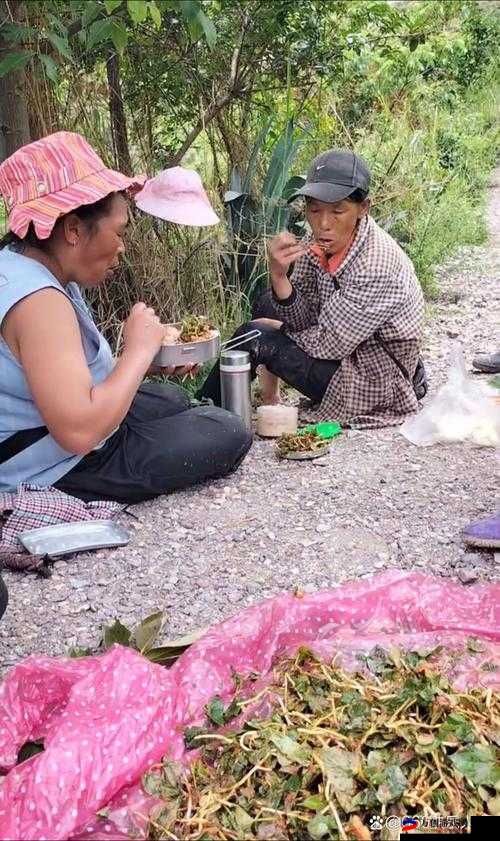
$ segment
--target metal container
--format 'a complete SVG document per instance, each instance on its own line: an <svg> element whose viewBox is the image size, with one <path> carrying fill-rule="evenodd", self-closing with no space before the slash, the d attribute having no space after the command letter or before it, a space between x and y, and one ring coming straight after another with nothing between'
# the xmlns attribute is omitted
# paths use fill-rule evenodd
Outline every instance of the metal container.
<svg viewBox="0 0 500 841"><path fill-rule="evenodd" d="M159 367L179 367L192 364L202 364L218 357L221 345L219 331L214 329L212 337L205 340L186 343L179 343L166 345L162 346L152 362ZM180 329L181 323L176 324L168 325Z"/></svg>
<svg viewBox="0 0 500 841"><path fill-rule="evenodd" d="M102 520L100 521L90 521L74 522L42 527L23 532L17 538L30 554L56 557L94 549L124 546L130 541L130 534L123 526L111 520Z"/></svg>
<svg viewBox="0 0 500 841"><path fill-rule="evenodd" d="M252 426L252 418L250 388L250 356L247 351L235 350L227 350L222 352L220 363L220 375L222 407L228 411L240 416L249 432Z"/></svg>

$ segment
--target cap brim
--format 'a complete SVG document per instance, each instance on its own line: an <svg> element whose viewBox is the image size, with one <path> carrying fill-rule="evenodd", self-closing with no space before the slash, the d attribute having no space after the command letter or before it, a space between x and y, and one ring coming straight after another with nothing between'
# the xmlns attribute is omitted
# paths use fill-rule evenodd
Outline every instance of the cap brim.
<svg viewBox="0 0 500 841"><path fill-rule="evenodd" d="M305 184L298 190L293 193L288 200L289 202L300 197L309 197L327 203L334 203L342 200L348 197L356 188L352 186L341 185L324 182L311 182Z"/></svg>
<svg viewBox="0 0 500 841"><path fill-rule="evenodd" d="M221 221L210 206L201 201L188 201L184 202L176 201L162 200L148 196L142 196L140 192L135 198L135 202L138 208L144 212L157 218L176 224L199 227L215 225Z"/></svg>
<svg viewBox="0 0 500 841"><path fill-rule="evenodd" d="M129 177L110 169L105 168L74 183L63 189L22 204L15 205L9 216L8 225L9 229L23 239L26 234L31 222L39 239L48 239L58 218L82 206L94 203L114 192L128 191L132 194L141 188L147 176Z"/></svg>

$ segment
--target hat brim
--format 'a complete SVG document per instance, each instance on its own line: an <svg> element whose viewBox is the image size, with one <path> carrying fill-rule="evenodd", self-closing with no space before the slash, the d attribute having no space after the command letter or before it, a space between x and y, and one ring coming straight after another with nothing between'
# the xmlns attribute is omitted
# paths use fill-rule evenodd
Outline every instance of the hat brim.
<svg viewBox="0 0 500 841"><path fill-rule="evenodd" d="M135 198L135 202L138 208L148 214L166 221L181 225L198 227L215 225L221 221L211 207L200 200L177 201L169 200L163 200L150 196L142 196L140 192Z"/></svg>
<svg viewBox="0 0 500 841"><path fill-rule="evenodd" d="M289 202L300 197L309 197L327 203L334 203L345 199L354 192L356 188L350 185L349 186L329 183L330 182L306 182L301 188L293 193L288 200Z"/></svg>
<svg viewBox="0 0 500 841"><path fill-rule="evenodd" d="M42 240L49 237L58 218L84 205L92 204L114 192L127 191L132 194L141 188L147 176L128 177L107 167L97 172L85 177L63 189L22 204L15 205L9 215L8 228L20 238L24 238L31 222L33 224L37 237Z"/></svg>

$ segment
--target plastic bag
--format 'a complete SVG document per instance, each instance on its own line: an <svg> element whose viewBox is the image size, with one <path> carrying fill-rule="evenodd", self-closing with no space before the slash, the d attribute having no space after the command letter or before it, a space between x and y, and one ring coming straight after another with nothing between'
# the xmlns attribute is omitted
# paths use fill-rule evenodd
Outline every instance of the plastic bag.
<svg viewBox="0 0 500 841"><path fill-rule="evenodd" d="M10 770L0 787L0 839L121 839L146 837L148 817L157 802L143 791L140 777L167 752L175 760L186 761L183 739L184 729L204 720L204 706L218 693L226 704L234 691L233 672L266 674L277 657L292 653L303 643L325 658L338 654L340 663L348 668L359 668L358 655L378 646L420 650L443 646L439 666L458 688L471 684L500 688L500 670L481 667L500 664L500 585L479 585L466 589L441 578L395 571L302 597L286 593L249 608L208 631L168 671L131 650L117 645L103 655L75 660L34 655L11 670L0 689L0 766ZM45 751L13 768L19 748L27 740L44 739Z"/></svg>
<svg viewBox="0 0 500 841"><path fill-rule="evenodd" d="M406 421L401 428L401 432L406 439L418 446L428 446L439 443L448 443L468 440L479 446L488 447L500 446L500 406L496 400L498 392L490 386L467 375L462 349L459 345L454 345L452 352L452 365L446 382L420 413Z"/></svg>

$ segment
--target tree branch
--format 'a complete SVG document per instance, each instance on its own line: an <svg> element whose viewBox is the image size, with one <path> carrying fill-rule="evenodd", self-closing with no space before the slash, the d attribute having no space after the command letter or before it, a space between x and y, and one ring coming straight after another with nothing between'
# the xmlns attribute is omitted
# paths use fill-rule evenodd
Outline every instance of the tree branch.
<svg viewBox="0 0 500 841"><path fill-rule="evenodd" d="M225 93L217 98L203 113L195 125L191 130L178 150L168 158L168 166L177 166L199 135L205 128L219 113L228 103L242 94L243 90L241 86L240 71L241 57L244 40L250 24L250 16L246 13L238 45L234 50L232 55L230 77L228 87Z"/></svg>

